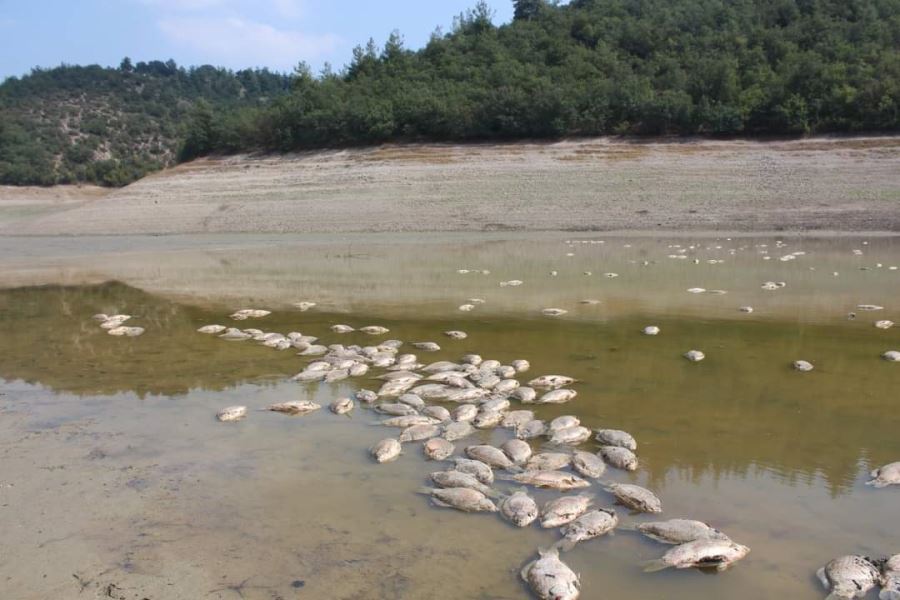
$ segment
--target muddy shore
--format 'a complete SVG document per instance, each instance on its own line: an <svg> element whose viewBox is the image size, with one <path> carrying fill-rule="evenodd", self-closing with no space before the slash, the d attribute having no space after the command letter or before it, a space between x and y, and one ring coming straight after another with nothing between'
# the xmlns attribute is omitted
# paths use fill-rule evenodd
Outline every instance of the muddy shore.
<svg viewBox="0 0 900 600"><path fill-rule="evenodd" d="M900 231L900 137L854 138L819 138L791 141L718 141L640 142L606 139L497 145L408 145L275 156L238 156L200 160L161 172L116 191L88 187L61 187L44 189L0 187L0 235L107 235L111 234L408 232L417 231L826 231Z"/></svg>

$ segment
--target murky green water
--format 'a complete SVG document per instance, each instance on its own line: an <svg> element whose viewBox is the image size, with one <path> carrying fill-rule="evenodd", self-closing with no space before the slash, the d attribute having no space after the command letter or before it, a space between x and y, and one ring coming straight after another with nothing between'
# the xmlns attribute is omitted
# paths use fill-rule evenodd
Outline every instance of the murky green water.
<svg viewBox="0 0 900 600"><path fill-rule="evenodd" d="M634 474L609 470L610 479L647 485L663 499L664 516L704 519L753 549L748 558L726 573L679 572L641 573L640 563L668 549L627 531L582 544L563 558L582 576L584 598L824 598L812 574L827 560L844 553L888 554L900 551L900 489L874 490L863 485L869 468L900 459L900 366L878 358L887 349L900 349L900 328L875 329L874 319L899 320L900 246L895 238L791 241L776 253L775 239L703 240L687 253L702 262L667 258L697 240L617 239L594 245L567 245L558 236L528 239L356 240L353 255L323 242L237 243L125 255L118 247L83 253L83 259L55 256L7 258L7 280L39 272L43 283L78 283L0 289L0 458L0 523L5 533L0 574L5 597L228 598L527 598L517 573L539 547L554 543L556 531L514 529L495 515L469 515L433 508L416 491L438 465L424 461L419 444L409 444L398 462L375 466L365 449L392 432L373 425L374 413L358 408L348 419L322 411L300 419L256 411L240 424L223 425L212 418L220 407L240 403L255 408L277 401L310 397L322 403L378 382L360 379L329 385L302 385L287 381L307 360L247 342L231 343L194 332L205 323L232 324L225 314L248 303L275 309L274 315L241 326L321 336L326 343L372 343L370 335L330 333L332 323L385 325L394 339L440 342L440 353L418 353L428 362L474 352L506 362L520 357L532 361L529 376L558 372L578 378L578 399L564 406L538 406L539 418L576 413L587 426L625 428L638 439L641 468ZM148 332L136 339L110 337L89 317L97 312L132 314ZM502 442L509 434L499 429L457 443ZM469 314L455 307L473 295L488 301ZM858 303L881 304L886 309L846 318ZM693 365L680 356L691 347L705 351L707 360ZM320 306L306 313L289 307L294 300L319 300ZM794 372L789 363L802 358L817 366L811 374ZM571 311L558 320L538 316L546 305ZM469 339L453 342L440 334L449 328L468 331ZM726 295L687 294L693 286L728 290ZM767 280L788 282L782 290L767 293L758 286ZM499 288L499 280L524 279L521 288ZM639 334L647 323L662 328L655 338ZM808 252L787 263L776 260L791 250ZM611 497L595 486L598 505L611 505ZM455 273L465 267L491 270L489 275ZM113 276L128 283L79 284ZM625 523L647 520L619 509ZM597 307L577 304L588 297L603 300ZM748 316L736 310L747 303L758 309ZM47 269L66 262L65 276ZM776 258L763 262L762 243Z"/></svg>

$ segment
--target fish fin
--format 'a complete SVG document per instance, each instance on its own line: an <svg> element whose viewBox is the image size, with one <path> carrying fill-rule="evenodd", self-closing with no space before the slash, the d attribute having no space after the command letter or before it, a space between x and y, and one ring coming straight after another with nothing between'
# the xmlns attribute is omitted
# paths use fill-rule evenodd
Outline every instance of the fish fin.
<svg viewBox="0 0 900 600"><path fill-rule="evenodd" d="M553 547L562 552L569 552L577 545L577 541L574 541L568 538L563 538L555 543Z"/></svg>
<svg viewBox="0 0 900 600"><path fill-rule="evenodd" d="M823 567L816 570L816 576L821 583L825 589L829 589L830 585L826 575L825 568Z"/></svg>
<svg viewBox="0 0 900 600"><path fill-rule="evenodd" d="M520 576L527 584L528 580L528 575L532 566L535 564L535 561L531 561L525 565L520 571Z"/></svg>
<svg viewBox="0 0 900 600"><path fill-rule="evenodd" d="M431 500L433 504L440 507L449 508L454 508L453 506L437 498L432 496Z"/></svg>
<svg viewBox="0 0 900 600"><path fill-rule="evenodd" d="M642 566L644 572L649 573L660 571L668 568L671 566L662 559L657 559L644 562Z"/></svg>
<svg viewBox="0 0 900 600"><path fill-rule="evenodd" d="M431 495L436 488L426 487L428 486L425 486L418 488L416 493L428 495Z"/></svg>

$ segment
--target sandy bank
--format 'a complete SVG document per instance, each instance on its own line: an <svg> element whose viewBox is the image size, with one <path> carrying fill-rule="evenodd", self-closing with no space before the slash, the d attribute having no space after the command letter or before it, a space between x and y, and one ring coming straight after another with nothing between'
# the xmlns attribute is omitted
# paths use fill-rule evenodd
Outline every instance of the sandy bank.
<svg viewBox="0 0 900 600"><path fill-rule="evenodd" d="M900 136L764 142L736 141L634 142L599 139L542 144L477 145L411 145L262 157L244 156L202 160L168 170L111 193L70 193L67 202L42 202L39 209L22 210L19 201L29 193L15 188L0 188L0 233L33 235L148 234L238 232L322 232L555 230L568 231L663 230L792 231L815 230L858 231L900 231Z"/></svg>

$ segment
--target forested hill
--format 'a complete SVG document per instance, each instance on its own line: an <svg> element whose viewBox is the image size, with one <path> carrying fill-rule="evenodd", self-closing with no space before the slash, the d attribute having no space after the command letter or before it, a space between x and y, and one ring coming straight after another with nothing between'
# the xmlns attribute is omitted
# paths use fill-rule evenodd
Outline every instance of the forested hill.
<svg viewBox="0 0 900 600"><path fill-rule="evenodd" d="M262 70L246 70L234 72L209 66L188 69L180 68L172 61L132 62L125 58L118 69L95 66L63 66L51 69L36 69L22 78L10 78L0 85L0 184L20 185L89 182L112 186L123 185L174 162L185 135L190 113L200 110L226 111L238 108L263 106L289 90L291 77Z"/></svg>
<svg viewBox="0 0 900 600"><path fill-rule="evenodd" d="M292 76L289 93L277 97L272 89L251 92L238 74L211 70L221 94L200 83L200 71L179 70L173 75L72 68L42 72L0 87L4 116L13 102L12 124L0 125L0 178L10 171L10 160L22 160L19 148L28 148L26 169L43 161L63 161L47 176L119 183L135 173L119 162L123 177L96 176L96 168L122 144L145 164L161 164L170 154L184 116L183 160L208 153L254 150L279 151L400 141L450 141L543 138L613 134L654 135L757 135L900 130L900 0L572 0L566 4L534 0L516 0L514 22L498 27L488 6L482 2L456 20L450 33L436 32L424 49L409 51L395 33L381 49L372 43L356 49L351 63L340 71L315 75L301 68ZM83 119L73 135L71 98L78 87L56 83L57 76L87 74L129 93L97 94L113 105L114 127L104 119ZM153 127L165 128L165 152L151 154L159 138ZM125 125L142 130L147 142L136 146ZM287 84L276 76L256 74L276 88ZM24 124L46 132L35 137L22 129ZM210 105L193 101L208 96Z"/></svg>

